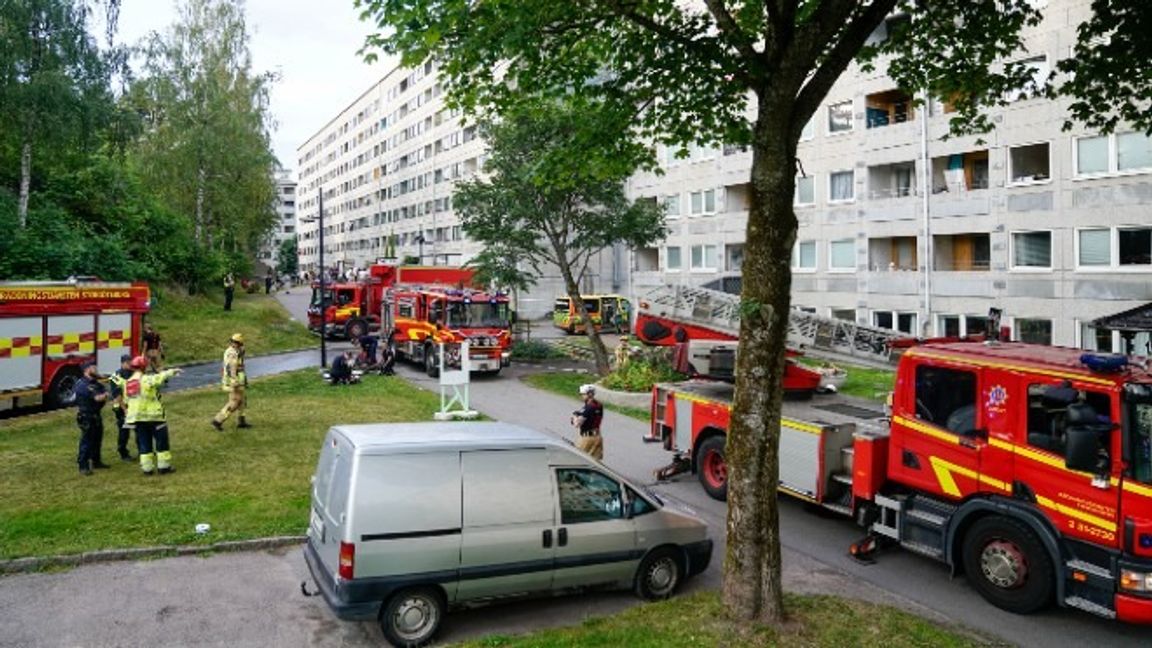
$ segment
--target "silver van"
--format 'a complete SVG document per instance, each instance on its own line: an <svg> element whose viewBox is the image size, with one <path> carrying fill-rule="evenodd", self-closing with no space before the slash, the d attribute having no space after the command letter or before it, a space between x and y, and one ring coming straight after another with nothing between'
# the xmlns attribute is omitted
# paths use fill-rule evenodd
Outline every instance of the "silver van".
<svg viewBox="0 0 1152 648"><path fill-rule="evenodd" d="M313 482L311 517L305 554L311 574L329 606L340 619L379 620L386 639L398 646L419 646L432 639L448 607L506 597L552 593L598 586L634 589L644 599L668 598L684 578L706 570L713 549L702 520L668 508L661 501L555 437L518 426L495 422L445 422L439 423L344 425L331 428L324 441Z"/></svg>

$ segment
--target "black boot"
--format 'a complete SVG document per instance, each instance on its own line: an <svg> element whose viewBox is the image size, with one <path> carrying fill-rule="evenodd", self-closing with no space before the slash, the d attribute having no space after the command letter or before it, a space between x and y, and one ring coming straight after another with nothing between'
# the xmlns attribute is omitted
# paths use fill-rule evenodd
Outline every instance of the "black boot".
<svg viewBox="0 0 1152 648"><path fill-rule="evenodd" d="M245 429L254 427L248 423L244 417L240 417L237 428Z"/></svg>

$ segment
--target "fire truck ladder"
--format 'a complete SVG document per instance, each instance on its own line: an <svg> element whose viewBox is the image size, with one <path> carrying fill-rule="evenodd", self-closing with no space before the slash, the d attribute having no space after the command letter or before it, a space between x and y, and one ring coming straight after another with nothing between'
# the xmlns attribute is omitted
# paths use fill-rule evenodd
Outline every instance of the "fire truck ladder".
<svg viewBox="0 0 1152 648"><path fill-rule="evenodd" d="M792 348L805 351L815 356L887 367L898 359L898 353L893 352L890 342L911 337L901 332L813 314L793 309L789 314L789 325L786 343ZM654 289L640 300L638 311L646 315L709 329L736 340L739 335L740 296L704 288L666 285Z"/></svg>

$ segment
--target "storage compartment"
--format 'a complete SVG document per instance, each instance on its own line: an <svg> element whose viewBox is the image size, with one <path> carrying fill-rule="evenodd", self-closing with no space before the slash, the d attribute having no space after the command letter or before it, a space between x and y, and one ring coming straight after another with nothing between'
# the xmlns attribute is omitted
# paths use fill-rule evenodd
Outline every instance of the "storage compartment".
<svg viewBox="0 0 1152 648"><path fill-rule="evenodd" d="M885 482L886 468L889 438L869 433L857 433L854 437L853 443L852 478L852 491L855 498L873 501Z"/></svg>

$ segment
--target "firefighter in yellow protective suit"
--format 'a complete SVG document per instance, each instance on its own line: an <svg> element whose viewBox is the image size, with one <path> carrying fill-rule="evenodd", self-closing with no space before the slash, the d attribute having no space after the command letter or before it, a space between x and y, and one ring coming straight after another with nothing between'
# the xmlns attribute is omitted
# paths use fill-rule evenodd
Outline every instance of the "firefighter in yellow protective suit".
<svg viewBox="0 0 1152 648"><path fill-rule="evenodd" d="M242 334L236 333L231 336L229 344L224 353L222 367L222 389L229 393L229 399L225 406L216 414L211 423L216 430L223 431L223 424L235 411L238 415L238 428L252 428L245 418L247 377L244 366L244 339Z"/></svg>
<svg viewBox="0 0 1152 648"><path fill-rule="evenodd" d="M137 356L129 363L133 373L123 384L123 396L125 411L125 427L135 431L141 469L146 477L155 473L164 474L174 472L169 443L169 433L164 409L161 399L161 387L172 377L181 373L179 368L164 370L157 373L144 373L150 364L145 356Z"/></svg>

